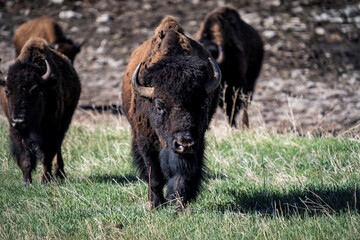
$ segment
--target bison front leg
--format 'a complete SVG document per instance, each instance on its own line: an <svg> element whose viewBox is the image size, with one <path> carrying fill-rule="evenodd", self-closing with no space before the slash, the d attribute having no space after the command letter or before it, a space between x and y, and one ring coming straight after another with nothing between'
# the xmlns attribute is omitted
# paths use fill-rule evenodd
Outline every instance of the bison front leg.
<svg viewBox="0 0 360 240"><path fill-rule="evenodd" d="M168 188L167 189L167 194L166 199L171 202L176 200L177 206L177 210L179 210L183 211L185 207L188 202L189 201L195 198L200 188L200 180L201 179L196 176L191 178L184 176L178 175L176 175L170 179L169 180L167 184Z"/></svg>
<svg viewBox="0 0 360 240"><path fill-rule="evenodd" d="M169 180L167 184L167 195L166 197L167 201L171 202L176 201L177 203L177 208L178 210L182 210L184 209L187 202L187 187L185 182L185 178L178 175L176 175Z"/></svg>
<svg viewBox="0 0 360 240"><path fill-rule="evenodd" d="M19 142L14 138L13 138L11 134L11 149L16 159L18 165L22 171L23 175L23 185L25 186L32 183L31 171L35 168L36 164L36 158L35 154L31 151L30 151L28 147L23 144L19 144Z"/></svg>
<svg viewBox="0 0 360 240"><path fill-rule="evenodd" d="M148 197L149 201L153 204L151 205L156 208L165 202L165 199L163 193L164 184L164 180L159 176L158 175L159 173L157 169L149 166L148 170L149 180Z"/></svg>
<svg viewBox="0 0 360 240"><path fill-rule="evenodd" d="M141 175L141 178L149 184L148 193L148 198L151 202L153 207L157 207L164 203L165 199L163 194L163 190L165 183L164 177L162 172L158 161L156 161L158 157L156 152L152 150L152 148L146 145L142 146L139 151L138 144L133 143L133 154L135 163L140 171Z"/></svg>
<svg viewBox="0 0 360 240"><path fill-rule="evenodd" d="M66 177L64 169L64 164L61 152L61 150L60 148L55 156L54 165L55 169L54 170L54 176L60 178L60 179L64 179Z"/></svg>
<svg viewBox="0 0 360 240"><path fill-rule="evenodd" d="M41 179L42 183L46 183L51 181L53 179L52 172L52 160L54 156L54 154L48 153L44 153L46 154L41 154L40 158L43 166L43 173Z"/></svg>
<svg viewBox="0 0 360 240"><path fill-rule="evenodd" d="M18 162L19 165L23 173L23 185L25 186L29 184L32 184L32 179L31 174L36 164L36 159L34 155L29 152L24 152L26 153L22 154Z"/></svg>

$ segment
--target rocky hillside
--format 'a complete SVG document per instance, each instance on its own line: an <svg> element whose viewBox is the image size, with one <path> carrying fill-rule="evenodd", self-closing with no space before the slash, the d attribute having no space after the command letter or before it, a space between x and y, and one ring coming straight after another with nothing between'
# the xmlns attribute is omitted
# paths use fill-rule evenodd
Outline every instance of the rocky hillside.
<svg viewBox="0 0 360 240"><path fill-rule="evenodd" d="M82 106L121 104L121 84L124 71L133 50L152 35L154 29L166 15L174 15L190 37L194 37L207 12L225 4L231 4L237 8L242 18L260 32L264 40L266 53L262 73L258 80L251 113L252 128L264 128L281 132L296 131L302 133L328 132L338 134L352 133L360 134L360 4L357 0L296 0L292 1L278 0L242 0L234 1L170 0L166 1L144 0L125 1L107 0L98 1L92 0L77 1L67 0L40 0L30 1L9 0L0 2L0 56L3 60L0 69L5 73L15 57L12 41L13 34L21 24L36 17L47 15L54 17L68 34L76 41L88 40L75 61L75 66L83 83L83 92L80 102ZM223 115L219 110L217 124L224 124Z"/></svg>

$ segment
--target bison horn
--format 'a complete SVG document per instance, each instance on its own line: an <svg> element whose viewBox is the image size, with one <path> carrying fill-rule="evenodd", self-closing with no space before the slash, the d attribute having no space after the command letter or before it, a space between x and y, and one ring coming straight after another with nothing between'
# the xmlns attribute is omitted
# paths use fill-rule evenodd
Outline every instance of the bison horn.
<svg viewBox="0 0 360 240"><path fill-rule="evenodd" d="M218 56L216 60L217 63L219 64L223 63L224 59L224 52L223 45L218 45Z"/></svg>
<svg viewBox="0 0 360 240"><path fill-rule="evenodd" d="M51 69L47 60L45 59L46 68L46 72L43 76L42 74L42 79L45 81L47 81L49 78L51 74Z"/></svg>
<svg viewBox="0 0 360 240"><path fill-rule="evenodd" d="M147 98L152 99L154 94L154 87L145 87L140 84L138 80L138 75L140 68L142 64L141 62L137 67L132 77L132 87L134 92L140 96Z"/></svg>
<svg viewBox="0 0 360 240"><path fill-rule="evenodd" d="M211 58L210 57L208 58L212 66L214 72L214 76L211 80L211 81L206 84L206 89L207 93L210 93L217 89L220 84L222 76L221 71L219 67L215 61Z"/></svg>

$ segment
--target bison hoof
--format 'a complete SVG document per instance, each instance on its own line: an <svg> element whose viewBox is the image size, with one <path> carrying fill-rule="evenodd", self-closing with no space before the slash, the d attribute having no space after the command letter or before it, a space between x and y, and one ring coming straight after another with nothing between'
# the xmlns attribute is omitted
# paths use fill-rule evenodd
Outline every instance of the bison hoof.
<svg viewBox="0 0 360 240"><path fill-rule="evenodd" d="M53 179L52 175L50 174L43 174L41 180L42 183L45 184L50 183Z"/></svg>
<svg viewBox="0 0 360 240"><path fill-rule="evenodd" d="M32 185L32 182L29 180L24 180L23 183L24 188L25 187L29 185Z"/></svg>
<svg viewBox="0 0 360 240"><path fill-rule="evenodd" d="M66 178L66 175L64 171L59 170L55 170L54 172L54 176L57 178L62 179Z"/></svg>
<svg viewBox="0 0 360 240"><path fill-rule="evenodd" d="M155 197L153 196L151 200L151 202L152 208L156 209L156 208L160 207L165 203L165 199L162 197L163 198L159 197Z"/></svg>

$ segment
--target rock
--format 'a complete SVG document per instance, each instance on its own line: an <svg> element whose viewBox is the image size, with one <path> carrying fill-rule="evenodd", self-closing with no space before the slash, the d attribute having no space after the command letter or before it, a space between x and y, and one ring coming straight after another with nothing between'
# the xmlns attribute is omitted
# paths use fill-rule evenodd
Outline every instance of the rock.
<svg viewBox="0 0 360 240"><path fill-rule="evenodd" d="M271 16L268 17L263 20L263 24L264 28L269 29L270 27L270 29L274 27L275 19L275 17Z"/></svg>
<svg viewBox="0 0 360 240"><path fill-rule="evenodd" d="M52 3L59 4L61 4L65 1L63 0L51 0Z"/></svg>
<svg viewBox="0 0 360 240"><path fill-rule="evenodd" d="M277 36L277 33L275 31L271 30L267 30L263 31L262 35L265 37L269 39L273 38Z"/></svg>
<svg viewBox="0 0 360 240"><path fill-rule="evenodd" d="M315 29L315 33L318 35L324 35L325 33L325 29L321 27L316 27Z"/></svg>
<svg viewBox="0 0 360 240"><path fill-rule="evenodd" d="M64 19L80 19L82 18L82 14L69 10L67 11L61 11L59 14L59 18Z"/></svg>
<svg viewBox="0 0 360 240"><path fill-rule="evenodd" d="M109 33L110 31L110 27L106 26L100 26L102 27L98 27L96 30L97 33Z"/></svg>
<svg viewBox="0 0 360 240"><path fill-rule="evenodd" d="M343 39L339 34L335 33L336 34L332 34L328 36L329 43L330 42L339 42L343 41Z"/></svg>
<svg viewBox="0 0 360 240"><path fill-rule="evenodd" d="M97 17L96 22L99 23L104 23L109 22L113 19L108 13L104 13Z"/></svg>
<svg viewBox="0 0 360 240"><path fill-rule="evenodd" d="M291 11L296 14L298 13L302 13L304 10L304 8L300 6L298 6L293 8L292 7Z"/></svg>
<svg viewBox="0 0 360 240"><path fill-rule="evenodd" d="M79 27L73 26L72 28L71 26L70 32L78 32L80 30Z"/></svg>
<svg viewBox="0 0 360 240"><path fill-rule="evenodd" d="M299 17L292 17L291 19L284 24L282 26L282 30L286 31L288 30L301 31L301 32L306 30L307 27L306 26L301 20Z"/></svg>
<svg viewBox="0 0 360 240"><path fill-rule="evenodd" d="M152 8L150 4L147 3L143 5L143 9L148 10L150 10Z"/></svg>

